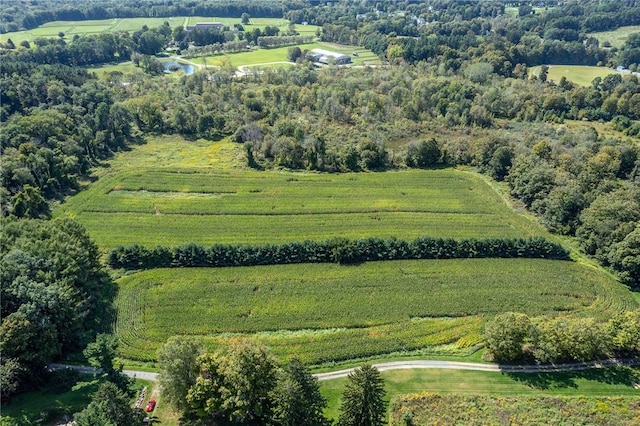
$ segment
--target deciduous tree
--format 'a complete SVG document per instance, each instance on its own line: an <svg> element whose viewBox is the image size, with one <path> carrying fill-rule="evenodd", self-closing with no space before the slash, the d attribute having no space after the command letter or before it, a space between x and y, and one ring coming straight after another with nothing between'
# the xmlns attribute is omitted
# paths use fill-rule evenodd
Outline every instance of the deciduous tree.
<svg viewBox="0 0 640 426"><path fill-rule="evenodd" d="M187 411L189 407L187 400L187 395L189 390L196 382L199 372L199 366L196 360L203 350L201 343L194 338L178 336L169 339L166 344L162 347L158 353L158 362L160 369L159 382L162 388L163 399L170 403L176 408L183 411Z"/></svg>

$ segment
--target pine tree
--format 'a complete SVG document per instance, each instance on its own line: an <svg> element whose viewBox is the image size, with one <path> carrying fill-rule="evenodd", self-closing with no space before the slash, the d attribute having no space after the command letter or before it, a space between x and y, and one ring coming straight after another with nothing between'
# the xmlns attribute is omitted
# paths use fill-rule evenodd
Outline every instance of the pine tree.
<svg viewBox="0 0 640 426"><path fill-rule="evenodd" d="M355 370L349 375L347 384L343 395L338 426L380 426L384 424L384 420L386 408L383 398L385 394L384 385L384 381L376 368L369 365L365 365Z"/></svg>

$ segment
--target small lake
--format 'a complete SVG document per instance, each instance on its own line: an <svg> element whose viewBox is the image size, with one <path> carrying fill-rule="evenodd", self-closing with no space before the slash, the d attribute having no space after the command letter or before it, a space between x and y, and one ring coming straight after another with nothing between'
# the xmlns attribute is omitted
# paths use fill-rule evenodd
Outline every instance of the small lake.
<svg viewBox="0 0 640 426"><path fill-rule="evenodd" d="M194 65L184 64L173 61L169 61L163 63L165 73L173 73L181 70L187 75L192 75L195 70Z"/></svg>

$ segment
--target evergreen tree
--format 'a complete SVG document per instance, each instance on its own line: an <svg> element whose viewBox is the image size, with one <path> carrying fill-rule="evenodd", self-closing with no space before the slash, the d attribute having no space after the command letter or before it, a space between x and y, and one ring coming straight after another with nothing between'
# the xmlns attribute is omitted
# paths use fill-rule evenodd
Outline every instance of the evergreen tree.
<svg viewBox="0 0 640 426"><path fill-rule="evenodd" d="M273 418L276 424L283 426L322 426L330 424L323 415L323 411L326 406L327 402L320 392L317 379L309 372L299 360L294 359L284 368L272 395L274 401Z"/></svg>
<svg viewBox="0 0 640 426"><path fill-rule="evenodd" d="M338 426L380 426L384 424L384 419L386 410L386 406L383 400L385 394L384 383L379 371L374 367L369 365L365 365L355 370L348 377L348 381L343 396Z"/></svg>

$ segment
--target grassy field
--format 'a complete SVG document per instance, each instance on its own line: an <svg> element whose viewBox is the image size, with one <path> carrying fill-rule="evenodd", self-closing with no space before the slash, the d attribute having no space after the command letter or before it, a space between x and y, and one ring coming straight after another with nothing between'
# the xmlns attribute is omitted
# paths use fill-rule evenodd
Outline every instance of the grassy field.
<svg viewBox="0 0 640 426"><path fill-rule="evenodd" d="M10 403L2 402L2 418L7 417L10 423L0 423L4 425L17 424L17 421L12 424L12 419L18 419L25 418L31 421L51 417L50 421L43 424L56 424L55 420L62 418L65 414L70 415L83 409L90 402L92 394L99 388L100 381L92 376L87 375L81 376L81 380L70 390L61 393L48 389L28 392L17 395Z"/></svg>
<svg viewBox="0 0 640 426"><path fill-rule="evenodd" d="M585 268L577 263L526 259L475 259L467 260L373 262L357 266L322 265L312 264L210 269L157 269L134 274L119 280L117 332L121 340L121 351L126 358L151 360L159 346L171 335L201 335L211 348L242 336L251 336L271 347L275 355L284 359L295 356L310 364L362 357L447 344L463 349L479 343L483 315L491 315L508 310L536 315L564 313L596 315L601 311L625 309L636 305L632 295L616 291L610 278L596 270Z"/></svg>
<svg viewBox="0 0 640 426"><path fill-rule="evenodd" d="M58 37L58 32L63 32L67 41L71 40L74 34L92 34L104 32L116 32L121 31L132 32L141 29L143 25L153 28L162 25L166 20L172 28L183 25L193 25L198 22L220 22L232 28L234 24L241 24L241 18L192 17L175 17L155 18L145 17L143 18L130 18L99 20L75 21L57 21L49 22L31 30L0 34L0 42L5 42L10 38L17 46L22 40L32 41L39 37ZM281 18L253 18L249 25L245 25L245 31L250 31L254 28L263 28L267 26L277 26L282 33L288 30L289 22ZM303 35L314 35L320 27L312 25L296 25L296 31Z"/></svg>
<svg viewBox="0 0 640 426"><path fill-rule="evenodd" d="M533 396L576 396L581 395L591 397L618 396L637 396L640 391L632 387L632 382L640 380L640 369L622 368L591 370L581 372L528 374L509 374L473 371L429 369L397 370L380 373L385 381L386 401L398 396L413 393L432 392L444 394L475 395ZM328 409L325 414L336 420L339 413L340 400L347 378L321 382L321 392L328 400Z"/></svg>
<svg viewBox="0 0 640 426"><path fill-rule="evenodd" d="M580 86L591 86L592 81L597 77L603 78L610 74L614 74L617 72L613 69L602 67L582 66L572 65L549 65L548 80L558 83L563 76L568 80ZM535 67L532 71L533 74L537 76L540 72L540 67Z"/></svg>
<svg viewBox="0 0 640 426"><path fill-rule="evenodd" d="M598 32L592 33L587 34L587 37L594 37L598 39L601 46L606 40L610 43L612 47L620 48L624 43L630 34L640 32L640 24L635 26L627 26L621 27L613 31Z"/></svg>
<svg viewBox="0 0 640 426"><path fill-rule="evenodd" d="M179 139L161 138L117 156L94 184L55 210L55 216L70 214L84 224L100 247L104 249L136 243L148 246L159 244L173 246L193 242L204 245L219 243L258 243L329 239L335 237L394 237L410 239L426 235L441 237L511 237L547 235L539 226L509 209L501 197L477 175L452 169L407 171L382 173L338 174L259 172L234 168L242 163L241 146L227 142L186 142Z"/></svg>
<svg viewBox="0 0 640 426"><path fill-rule="evenodd" d="M258 49L253 51L222 55L215 55L202 58L193 58L192 61L198 63L204 59L207 65L220 66L228 58L233 66L243 66L270 63L274 62L287 61L287 53L290 46L281 47L265 49ZM380 64L380 59L372 52L361 47L349 46L323 42L306 43L298 46L304 50L309 50L318 48L346 54L352 57L353 64L357 66L366 65L376 65ZM354 51L359 56L353 56Z"/></svg>
<svg viewBox="0 0 640 426"><path fill-rule="evenodd" d="M125 31L129 32L141 29L144 24L151 28L160 26L167 20L172 27L183 25L186 18L182 17L175 18L131 18L100 20L74 21L55 21L46 23L39 27L25 31L13 32L0 35L0 42L5 42L9 38L17 45L24 40L31 42L39 37L58 37L59 32L65 33L65 40L70 41L74 35L93 34L104 32L110 32Z"/></svg>
<svg viewBox="0 0 640 426"><path fill-rule="evenodd" d="M485 425L514 424L525 426L535 426L551 424L572 425L637 426L640 422L640 413L638 400L634 397L533 397L442 395L428 393L420 395L410 395L399 398L395 402L389 423L390 426L398 426L410 424L415 426L463 424Z"/></svg>
<svg viewBox="0 0 640 426"><path fill-rule="evenodd" d="M18 394L9 404L3 401L0 425L8 425L19 424L17 419L27 419L35 424L52 425L58 425L63 416L70 416L84 409L90 403L92 394L96 392L100 386L102 379L89 375L80 375L80 380L71 389L60 392L50 388ZM170 419L173 415L166 405L161 404L161 399L158 393L154 391L156 382L141 380L136 380L134 386L136 392L132 402L136 400L141 389L145 386L147 387L147 400L153 394L158 401L158 409L153 413Z"/></svg>

